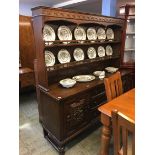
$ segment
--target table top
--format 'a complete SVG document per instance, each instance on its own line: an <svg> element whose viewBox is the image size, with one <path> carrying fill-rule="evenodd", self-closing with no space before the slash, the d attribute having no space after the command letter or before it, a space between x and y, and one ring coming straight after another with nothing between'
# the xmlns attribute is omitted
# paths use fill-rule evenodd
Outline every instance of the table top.
<svg viewBox="0 0 155 155"><path fill-rule="evenodd" d="M123 94L107 103L99 107L98 110L102 113L109 116L110 118L111 116L111 111L115 109L116 109L120 112L128 117L134 121L135 121L135 89L133 89Z"/></svg>

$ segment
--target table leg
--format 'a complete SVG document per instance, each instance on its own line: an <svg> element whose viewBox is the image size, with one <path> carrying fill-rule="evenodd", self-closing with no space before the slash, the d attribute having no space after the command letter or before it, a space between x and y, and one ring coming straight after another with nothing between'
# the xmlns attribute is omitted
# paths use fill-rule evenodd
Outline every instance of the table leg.
<svg viewBox="0 0 155 155"><path fill-rule="evenodd" d="M109 155L109 149L111 137L111 121L109 117L105 116L104 118L102 117L101 116L101 120L103 124L102 132L101 139L101 149L100 154L103 155Z"/></svg>

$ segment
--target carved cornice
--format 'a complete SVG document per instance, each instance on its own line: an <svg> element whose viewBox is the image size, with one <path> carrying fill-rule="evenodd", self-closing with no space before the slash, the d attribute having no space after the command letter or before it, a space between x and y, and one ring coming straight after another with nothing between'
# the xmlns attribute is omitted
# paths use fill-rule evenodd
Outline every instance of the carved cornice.
<svg viewBox="0 0 155 155"><path fill-rule="evenodd" d="M122 24L124 23L124 20L123 19L110 17L98 15L87 13L82 13L74 11L67 10L61 9L52 8L46 7L37 7L32 9L33 17L38 16L46 16L50 17L61 18L77 20L93 21L98 22L105 22L109 23Z"/></svg>

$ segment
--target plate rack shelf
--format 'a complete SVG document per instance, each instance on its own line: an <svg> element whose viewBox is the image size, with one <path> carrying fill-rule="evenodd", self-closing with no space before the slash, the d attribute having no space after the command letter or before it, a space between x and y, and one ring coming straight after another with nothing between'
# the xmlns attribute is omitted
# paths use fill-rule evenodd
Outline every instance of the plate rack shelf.
<svg viewBox="0 0 155 155"><path fill-rule="evenodd" d="M77 45L78 46L87 45L91 45L100 44L98 45L102 44L100 45L105 44L112 44L121 43L121 41L119 40L112 40L110 41L106 39L107 40L98 39L96 40L85 40L84 43L77 43L84 40L71 40L68 42L71 42L67 44L63 44L63 42L67 42L68 40L59 41L61 40L59 40L51 42L53 41L46 41L45 44L48 44L44 47L46 48L47 47L62 46L73 46Z"/></svg>
<svg viewBox="0 0 155 155"><path fill-rule="evenodd" d="M120 67L122 43L122 36L124 29L124 19L109 17L98 15L78 12L61 9L57 9L41 6L43 7L37 7L32 9L33 20L34 36L35 34L36 59L34 63L37 89L39 115L39 119L42 125L44 133L44 137L58 150L61 155L65 153L65 145L82 132L96 125L99 121L99 113L97 109L99 105L106 103L106 97L104 87L104 82L98 78L90 82L82 83L77 82L73 88L63 88L59 83L60 80L67 78L71 78L76 75L91 74L96 70L103 70L109 66ZM82 43L78 42L80 40L75 40L74 35L74 29L78 26L84 27L85 33L89 27L94 27L96 30L101 27L105 29L110 28L114 30L114 40L111 41L107 40L96 40L93 42L87 39ZM105 47L110 44L113 50L113 54L110 56L99 57L98 55L93 59L89 59L87 55L87 51L89 47L94 47L97 54L97 48L101 46ZM69 44L64 44L58 39L57 32L58 28L63 25L67 26L72 32L72 39ZM54 29L56 36L56 41L49 45L43 41L43 29L46 23ZM58 61L57 53L62 49L66 49L71 56L71 62L62 64ZM130 71L124 70L120 70L125 88L125 90L128 90L130 86ZM45 61L45 50L51 51L55 57L55 65L47 67ZM81 48L84 53L84 60L76 61L73 56L73 52L75 48ZM112 74L106 73L106 77Z"/></svg>
<svg viewBox="0 0 155 155"><path fill-rule="evenodd" d="M60 69L73 67L81 65L85 65L83 64L87 65L91 64L90 63L102 61L113 59L120 59L120 55L114 55L110 56L98 57L94 59L87 59L79 61L78 62L74 60L75 61L63 64L57 64L53 66L49 66L45 68L47 68L47 71L51 71Z"/></svg>

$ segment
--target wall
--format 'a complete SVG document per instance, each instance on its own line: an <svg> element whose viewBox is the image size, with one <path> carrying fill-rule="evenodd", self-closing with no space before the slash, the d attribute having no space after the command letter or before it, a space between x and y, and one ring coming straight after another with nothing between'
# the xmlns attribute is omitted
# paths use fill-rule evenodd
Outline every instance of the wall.
<svg viewBox="0 0 155 155"><path fill-rule="evenodd" d="M34 7L32 5L20 4L19 5L19 14L22 15L28 16L32 16L31 8Z"/></svg>
<svg viewBox="0 0 155 155"><path fill-rule="evenodd" d="M94 2L92 2L84 4L85 3L81 4L71 7L64 7L67 9L78 11L91 13L100 14L101 14L102 8L102 1L101 0L97 0Z"/></svg>
<svg viewBox="0 0 155 155"><path fill-rule="evenodd" d="M84 3L76 5L75 6L65 7L67 9L75 10L80 11L92 13L101 14L102 12L102 0L97 0L95 1L91 0L86 3L82 2ZM46 5L44 4L33 5L27 4L19 3L19 14L28 16L32 16L31 8L32 8L39 5ZM119 6L126 4L132 4L136 1L134 0L117 0L117 11L119 8ZM118 11L117 12L118 14Z"/></svg>

